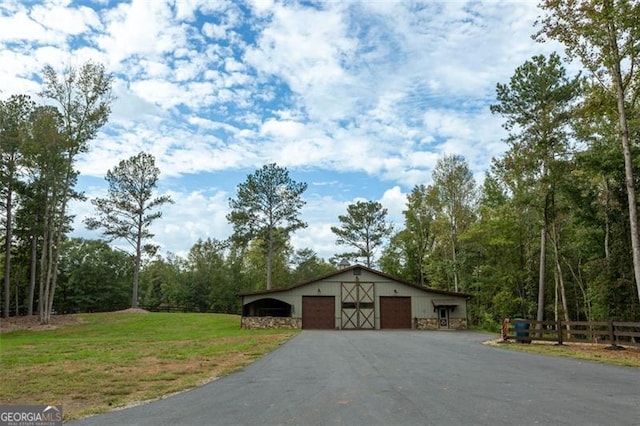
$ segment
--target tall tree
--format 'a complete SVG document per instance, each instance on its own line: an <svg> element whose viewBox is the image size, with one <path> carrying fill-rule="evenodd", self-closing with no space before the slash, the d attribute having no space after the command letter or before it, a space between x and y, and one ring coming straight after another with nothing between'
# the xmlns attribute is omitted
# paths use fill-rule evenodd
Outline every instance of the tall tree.
<svg viewBox="0 0 640 426"><path fill-rule="evenodd" d="M109 241L124 239L133 247L135 253L132 290L132 307L136 308L138 304L138 288L139 276L143 251L152 251L153 247L148 245L144 246L143 242L155 236L150 231L151 224L162 216L162 212L156 210L165 204L173 202L168 195L154 197L153 191L156 189L160 171L155 165L155 157L150 154L142 152L126 160L122 160L117 166L107 172L106 179L108 183L108 193L106 198L97 198L91 201L98 213L97 217L86 218L85 223L89 229L103 229L103 235Z"/></svg>
<svg viewBox="0 0 640 426"><path fill-rule="evenodd" d="M299 217L301 208L307 203L300 197L307 188L307 184L294 181L290 178L288 170L273 163L264 166L252 174L248 175L246 181L238 185L236 198L230 198L229 203L231 211L226 218L232 223L234 230L234 239L247 243L252 240L260 239L266 243L266 289L272 289L272 275L273 259L278 239L287 241L290 234L296 230L308 226Z"/></svg>
<svg viewBox="0 0 640 426"><path fill-rule="evenodd" d="M60 246L56 244L58 235L62 236L68 229L68 217L61 213L62 206L61 199L65 197L77 197L71 188L75 181L75 174L68 171L66 161L66 154L69 149L69 142L61 133L62 118L57 108L49 106L45 107L39 106L33 111L31 122L31 134L25 152L25 161L29 175L29 190L24 200L26 206L35 207L34 200L40 201L41 206L27 213L34 216L33 231L38 232L40 236L33 235L34 241L39 238L40 246L38 288L38 315L41 323L48 323L55 294ZM36 267L37 250L32 250L32 272ZM66 179L70 186L62 184Z"/></svg>
<svg viewBox="0 0 640 426"><path fill-rule="evenodd" d="M341 226L332 226L331 231L337 236L336 244L341 245L346 245L355 248L355 251L343 253L336 256L357 261L358 258L364 258L366 267L372 267L375 263L375 254L377 249L382 246L391 235L393 231L393 226L386 218L388 213L387 209L383 207L381 203L373 201L359 201L354 204L350 204L347 208L347 214L337 216Z"/></svg>
<svg viewBox="0 0 640 426"><path fill-rule="evenodd" d="M0 180L2 184L0 194L4 201L3 206L5 210L5 244L4 273L4 301L3 314L6 319L9 315L11 272L11 252L13 240L13 219L14 195L20 182L19 172L24 152L24 146L28 137L30 116L35 106L34 102L26 95L15 95L4 101L0 101Z"/></svg>
<svg viewBox="0 0 640 426"><path fill-rule="evenodd" d="M425 259L432 250L435 242L433 223L435 219L437 201L434 197L436 192L432 186L416 185L407 197L406 210L403 211L405 228L398 232L392 237L388 246L384 249L380 261L381 269L385 272L398 276L421 285L426 285L425 270Z"/></svg>
<svg viewBox="0 0 640 426"><path fill-rule="evenodd" d="M449 232L451 255L453 267L454 289L459 291L459 268L458 263L459 237L461 233L468 228L472 221L474 207L476 200L476 194L475 181L466 161L461 155L446 155L437 162L432 174L439 212L446 221Z"/></svg>
<svg viewBox="0 0 640 426"><path fill-rule="evenodd" d="M640 92L640 85L638 79L638 69L640 65L640 2L633 0L542 0L540 6L547 14L540 19L542 27L536 37L540 40L547 38L554 39L563 43L569 56L579 59L595 80L616 99L618 130L625 166L625 179L628 202L634 272L638 295L640 301L640 236L629 124L629 112L636 108Z"/></svg>
<svg viewBox="0 0 640 426"><path fill-rule="evenodd" d="M541 322L544 318L546 282L546 259L547 239L554 212L556 182L562 177L561 161L570 151L568 132L572 109L580 90L580 77L569 79L557 53L548 57L537 55L517 68L509 83L497 85L497 104L491 106L491 111L502 115L507 120L503 126L510 133L506 141L510 147L503 164L520 175L528 176L531 186L537 189L532 202L540 213L540 252L537 320Z"/></svg>
<svg viewBox="0 0 640 426"><path fill-rule="evenodd" d="M100 128L106 124L110 113L112 77L106 72L103 65L88 61L78 69L70 66L59 75L51 66L45 66L43 73L44 88L40 95L54 103L59 112L59 135L63 143L58 145L61 150L57 161L60 172L60 179L55 182L55 190L49 194L48 204L50 219L45 225L43 233L48 235L43 240L41 263L47 267L41 271L41 292L42 296L39 300L39 317L41 322L48 323L51 315L56 285L58 265L63 236L68 229L67 207L70 200L79 195L73 190L77 179L77 172L74 167L78 154L87 151L89 141L95 138Z"/></svg>

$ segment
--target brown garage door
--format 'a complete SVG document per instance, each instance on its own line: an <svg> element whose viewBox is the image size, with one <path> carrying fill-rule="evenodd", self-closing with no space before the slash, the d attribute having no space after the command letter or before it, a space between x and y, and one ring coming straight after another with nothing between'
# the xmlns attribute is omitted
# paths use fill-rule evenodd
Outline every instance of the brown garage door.
<svg viewBox="0 0 640 426"><path fill-rule="evenodd" d="M380 297L380 327L383 329L412 329L411 314L411 297Z"/></svg>
<svg viewBox="0 0 640 426"><path fill-rule="evenodd" d="M302 329L335 329L335 296L302 296Z"/></svg>

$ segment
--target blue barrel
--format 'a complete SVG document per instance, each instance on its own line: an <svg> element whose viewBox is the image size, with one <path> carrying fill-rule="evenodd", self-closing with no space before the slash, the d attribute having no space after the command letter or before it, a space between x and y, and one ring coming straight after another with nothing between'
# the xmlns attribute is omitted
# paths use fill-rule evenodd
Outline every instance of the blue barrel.
<svg viewBox="0 0 640 426"><path fill-rule="evenodd" d="M529 336L529 323L517 322L525 319L520 318L516 318L513 322L514 322L514 329L516 330L515 335L515 341L521 343L531 343L531 340Z"/></svg>

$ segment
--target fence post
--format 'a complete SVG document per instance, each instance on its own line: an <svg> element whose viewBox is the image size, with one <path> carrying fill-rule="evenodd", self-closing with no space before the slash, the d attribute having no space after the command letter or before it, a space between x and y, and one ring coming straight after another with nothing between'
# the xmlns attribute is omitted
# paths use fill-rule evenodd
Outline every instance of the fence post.
<svg viewBox="0 0 640 426"><path fill-rule="evenodd" d="M558 319L556 322L557 341L557 345L563 345L563 343L562 320Z"/></svg>

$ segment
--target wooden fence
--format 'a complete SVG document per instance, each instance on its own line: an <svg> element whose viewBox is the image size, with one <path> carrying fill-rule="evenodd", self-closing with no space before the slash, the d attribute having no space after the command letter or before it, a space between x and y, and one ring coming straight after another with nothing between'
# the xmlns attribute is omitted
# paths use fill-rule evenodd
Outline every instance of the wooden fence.
<svg viewBox="0 0 640 426"><path fill-rule="evenodd" d="M640 346L640 322L628 322L606 321L597 322L575 321L539 321L520 319L503 321L502 340L513 340L517 342L526 343L533 341L551 341L561 345L565 342L591 343L606 344L612 347L619 347L625 345Z"/></svg>

